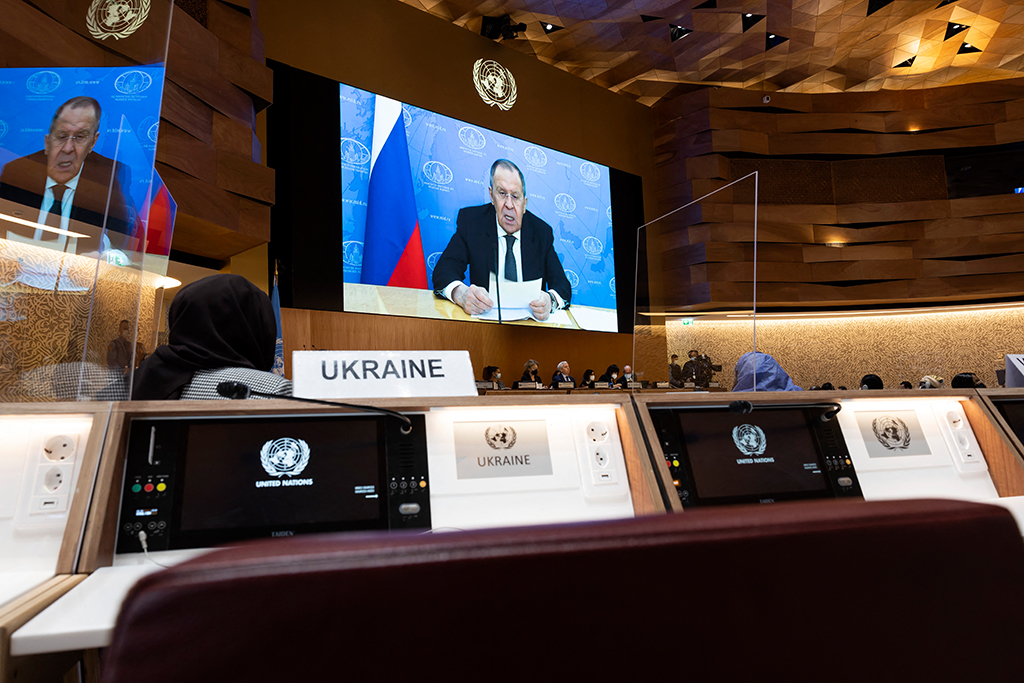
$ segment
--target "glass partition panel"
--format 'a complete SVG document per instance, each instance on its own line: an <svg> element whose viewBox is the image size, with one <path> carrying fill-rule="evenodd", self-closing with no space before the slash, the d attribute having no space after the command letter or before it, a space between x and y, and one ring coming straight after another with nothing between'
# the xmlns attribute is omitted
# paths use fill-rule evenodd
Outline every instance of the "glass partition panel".
<svg viewBox="0 0 1024 683"><path fill-rule="evenodd" d="M170 0L72 1L35 7L25 4L24 11L6 18L0 31L6 68L0 70L0 401L127 399L133 370L141 359L146 340L155 339L154 307L166 268L173 222L173 204L154 169L172 4Z"/></svg>
<svg viewBox="0 0 1024 683"><path fill-rule="evenodd" d="M625 386L635 391L730 391L740 380L739 391L765 387L763 360L755 367L749 354L756 348L757 172L732 181L719 181L720 186L639 227L633 361ZM728 334L708 336L709 322L728 328Z"/></svg>

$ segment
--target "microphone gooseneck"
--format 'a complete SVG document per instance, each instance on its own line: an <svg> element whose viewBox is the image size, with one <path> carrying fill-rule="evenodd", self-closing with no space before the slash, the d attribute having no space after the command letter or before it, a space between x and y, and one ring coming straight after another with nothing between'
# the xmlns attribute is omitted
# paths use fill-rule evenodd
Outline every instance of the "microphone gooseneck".
<svg viewBox="0 0 1024 683"><path fill-rule="evenodd" d="M729 408L732 413L739 414L750 414L753 410L753 405L750 401L742 400L737 400L729 403Z"/></svg>
<svg viewBox="0 0 1024 683"><path fill-rule="evenodd" d="M823 422L827 422L831 420L841 411L842 407L840 403L834 402L823 402L821 403L801 403L779 404L761 404L756 407L759 409L776 409L800 407L823 408L830 405L833 408L821 414L818 418ZM750 401L742 400L737 400L729 403L729 410L733 413L742 415L751 413L755 407Z"/></svg>
<svg viewBox="0 0 1024 683"><path fill-rule="evenodd" d="M413 428L412 421L406 416L399 412L388 409L362 405L313 399L275 394L254 390L243 382L233 381L219 382L216 388L218 394L225 398L234 400L246 399L251 395L267 398L280 399L352 409L363 412L387 415L403 421L406 425L400 429L403 434L410 434Z"/></svg>

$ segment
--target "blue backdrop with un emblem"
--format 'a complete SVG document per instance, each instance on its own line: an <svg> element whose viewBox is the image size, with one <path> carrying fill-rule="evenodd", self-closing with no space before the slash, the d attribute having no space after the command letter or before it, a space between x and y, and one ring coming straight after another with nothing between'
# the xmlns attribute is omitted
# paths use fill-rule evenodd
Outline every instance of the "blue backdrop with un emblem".
<svg viewBox="0 0 1024 683"><path fill-rule="evenodd" d="M430 282L435 264L455 232L458 209L488 203L489 172L491 164L498 158L510 159L522 170L526 180L527 210L546 221L553 229L555 249L573 289L572 304L615 309L616 301L609 172L608 167L403 103L403 111L421 238ZM340 84L343 225L345 282L360 282L370 171L375 94Z"/></svg>

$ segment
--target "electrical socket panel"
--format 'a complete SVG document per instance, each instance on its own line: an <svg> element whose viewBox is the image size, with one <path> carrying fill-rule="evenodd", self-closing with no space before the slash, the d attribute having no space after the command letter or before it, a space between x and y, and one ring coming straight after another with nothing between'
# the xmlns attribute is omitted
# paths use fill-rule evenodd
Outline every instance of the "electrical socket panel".
<svg viewBox="0 0 1024 683"><path fill-rule="evenodd" d="M66 521L81 464L81 457L92 423L91 417L68 416L59 418L50 418L32 426L26 442L24 473L14 526L21 531L63 525Z"/></svg>

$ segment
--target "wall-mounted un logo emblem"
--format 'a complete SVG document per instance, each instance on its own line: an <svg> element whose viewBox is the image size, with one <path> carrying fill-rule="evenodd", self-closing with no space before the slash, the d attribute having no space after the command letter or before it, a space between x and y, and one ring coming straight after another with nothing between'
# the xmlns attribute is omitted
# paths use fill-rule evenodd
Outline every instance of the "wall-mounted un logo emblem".
<svg viewBox="0 0 1024 683"><path fill-rule="evenodd" d="M343 242L343 263L348 266L361 267L363 255L363 243L359 241L351 240Z"/></svg>
<svg viewBox="0 0 1024 683"><path fill-rule="evenodd" d="M61 82L61 77L55 71L39 71L31 75L26 82L27 89L34 94L39 95L46 95L56 90L59 86Z"/></svg>
<svg viewBox="0 0 1024 683"><path fill-rule="evenodd" d="M616 294L616 278L612 277L608 284L608 285L612 294Z"/></svg>
<svg viewBox="0 0 1024 683"><path fill-rule="evenodd" d="M601 240L593 236L588 236L584 238L582 245L585 252L591 256L596 256L602 253L604 246Z"/></svg>
<svg viewBox="0 0 1024 683"><path fill-rule="evenodd" d="M147 132L147 137L154 143L156 143L158 139L159 123L158 121L150 126Z"/></svg>
<svg viewBox="0 0 1024 683"><path fill-rule="evenodd" d="M473 78L475 86L482 100L490 106L495 106L504 111L509 110L516 103L517 93L515 79L510 71L495 61L479 59L474 63L473 72Z"/></svg>
<svg viewBox="0 0 1024 683"><path fill-rule="evenodd" d="M446 165L437 161L428 161L423 167L423 173L425 178L431 182L442 185L446 185L452 182L454 175L451 169Z"/></svg>
<svg viewBox="0 0 1024 683"><path fill-rule="evenodd" d="M363 144L356 140L349 138L341 138L340 153L341 151L341 162L353 165L364 165L370 162L371 158L371 153Z"/></svg>
<svg viewBox="0 0 1024 683"><path fill-rule="evenodd" d="M483 149L486 145L486 140L484 135L478 130L470 126L465 126L459 129L458 136L463 145L471 149L476 150Z"/></svg>
<svg viewBox="0 0 1024 683"><path fill-rule="evenodd" d="M9 131L9 126L4 120L0 120L0 139L3 139Z"/></svg>
<svg viewBox="0 0 1024 683"><path fill-rule="evenodd" d="M147 18L150 10L150 0L93 0L86 14L86 24L92 36L98 40L105 40L112 37L116 40L128 37L141 27Z"/></svg>
<svg viewBox="0 0 1024 683"><path fill-rule="evenodd" d="M545 152L537 146L530 146L525 149L523 155L528 165L535 167L544 167L547 163L547 157Z"/></svg>
<svg viewBox="0 0 1024 683"><path fill-rule="evenodd" d="M438 261L442 253L443 252L434 252L429 255L427 259L427 263L428 267L432 270L435 268Z"/></svg>
<svg viewBox="0 0 1024 683"><path fill-rule="evenodd" d="M573 197L565 193L558 193L554 199L554 203L557 210L564 213L570 213L576 210L576 202Z"/></svg>
<svg viewBox="0 0 1024 683"><path fill-rule="evenodd" d="M152 85L153 81L152 77L148 73L138 70L133 70L121 74L115 81L114 86L117 91L123 94L130 95L140 94L146 90Z"/></svg>
<svg viewBox="0 0 1024 683"><path fill-rule="evenodd" d="M759 426L748 424L744 424L736 427L732 430L732 436L737 449L746 456L762 455L766 449L766 438L764 433Z"/></svg>
<svg viewBox="0 0 1024 683"><path fill-rule="evenodd" d="M261 449L260 456L261 464L269 475L278 477L287 476L296 476L302 472L309 462L310 452L308 444L304 440L286 437L266 442Z"/></svg>
<svg viewBox="0 0 1024 683"><path fill-rule="evenodd" d="M601 176L600 168L596 165L590 162L583 162L580 167L579 171L582 178L588 182L597 182Z"/></svg>
<svg viewBox="0 0 1024 683"><path fill-rule="evenodd" d="M511 448L516 444L517 436L515 429L509 425L491 425L485 429L485 439L487 443L492 449L499 450L506 450Z"/></svg>
<svg viewBox="0 0 1024 683"><path fill-rule="evenodd" d="M578 287L580 280L578 275L575 271L569 270L565 270L565 274L568 281L572 289L574 290Z"/></svg>

